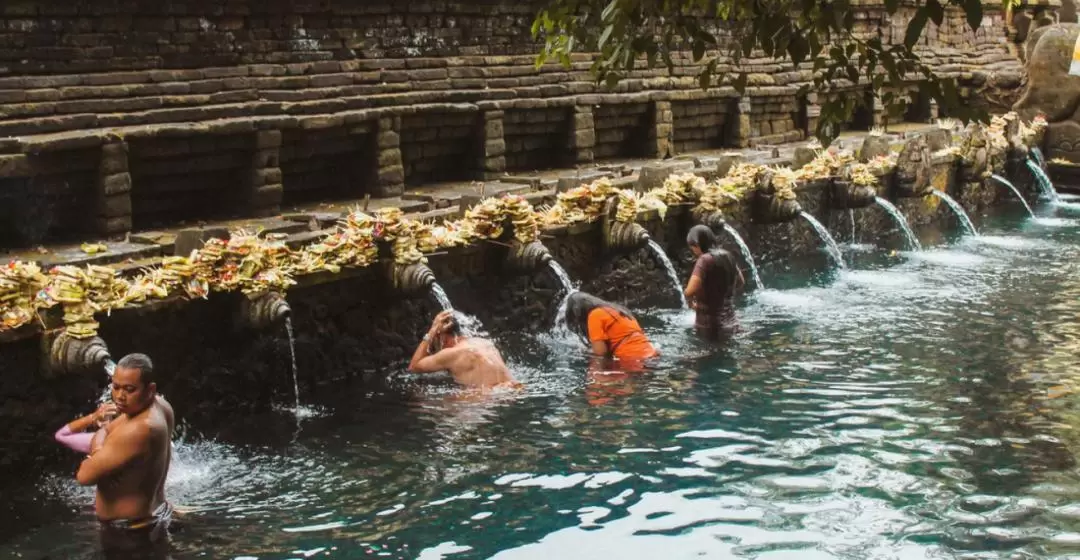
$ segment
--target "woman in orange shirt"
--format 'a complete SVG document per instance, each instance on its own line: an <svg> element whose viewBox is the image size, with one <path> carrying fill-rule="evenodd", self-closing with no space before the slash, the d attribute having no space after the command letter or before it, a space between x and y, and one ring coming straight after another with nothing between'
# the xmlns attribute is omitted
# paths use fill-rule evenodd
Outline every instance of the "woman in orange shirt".
<svg viewBox="0 0 1080 560"><path fill-rule="evenodd" d="M583 339L597 356L622 360L644 360L658 355L632 313L623 306L608 302L584 292L577 292L568 297L566 313L566 322L569 329Z"/></svg>

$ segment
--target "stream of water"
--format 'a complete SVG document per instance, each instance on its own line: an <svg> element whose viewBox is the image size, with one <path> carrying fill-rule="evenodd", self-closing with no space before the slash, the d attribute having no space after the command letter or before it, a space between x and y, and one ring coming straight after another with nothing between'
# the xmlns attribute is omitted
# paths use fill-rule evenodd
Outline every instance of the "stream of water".
<svg viewBox="0 0 1080 560"><path fill-rule="evenodd" d="M1047 174L1043 167L1030 158L1026 161L1026 165L1036 178L1036 181L1039 186L1042 197L1055 203L1060 203L1060 198L1050 178Z"/></svg>
<svg viewBox="0 0 1080 560"><path fill-rule="evenodd" d="M799 215L811 225L823 242L829 255L833 261L836 267L842 269L846 268L841 250L836 242L826 228L812 215L802 210Z"/></svg>
<svg viewBox="0 0 1080 560"><path fill-rule="evenodd" d="M903 232L906 240L910 249L916 251L921 251L922 247L917 237L911 228L905 216L890 202L880 197L875 197L874 202L888 213Z"/></svg>
<svg viewBox="0 0 1080 560"><path fill-rule="evenodd" d="M681 282L680 282L676 271L672 263L661 246L650 238L648 242L648 247L661 262L665 268L668 276L671 281L673 289L679 294L682 309L687 309L688 305Z"/></svg>
<svg viewBox="0 0 1080 560"><path fill-rule="evenodd" d="M979 234L971 220L964 209L957 201L947 194L936 189L931 189L932 194L946 203L958 218L966 234L974 236L978 236Z"/></svg>
<svg viewBox="0 0 1080 560"><path fill-rule="evenodd" d="M990 178L1002 184L1010 189L1022 203L1030 216L1034 219L1035 214L1029 203L1028 203L1023 195L1015 185L1006 178L997 174L993 174Z"/></svg>
<svg viewBox="0 0 1080 560"><path fill-rule="evenodd" d="M737 230L729 224L725 223L724 228L725 232L735 241L739 248L743 258L749 269L755 286L760 289L764 287L759 272L752 254L744 239L739 234Z"/></svg>
<svg viewBox="0 0 1080 560"><path fill-rule="evenodd" d="M562 287L561 299L556 311L554 318L554 323L556 331L564 331L566 328L566 312L570 296L577 291L569 275L566 271L559 263L553 259L548 261L548 265L559 281Z"/></svg>

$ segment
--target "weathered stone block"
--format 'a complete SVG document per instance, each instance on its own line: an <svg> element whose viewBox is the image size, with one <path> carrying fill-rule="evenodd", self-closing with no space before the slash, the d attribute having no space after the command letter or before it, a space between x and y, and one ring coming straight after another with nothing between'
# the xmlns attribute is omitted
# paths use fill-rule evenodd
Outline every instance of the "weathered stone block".
<svg viewBox="0 0 1080 560"><path fill-rule="evenodd" d="M255 133L255 148L259 150L274 148L279 148L282 144L282 132L279 130L263 130Z"/></svg>
<svg viewBox="0 0 1080 560"><path fill-rule="evenodd" d="M505 141L501 138L500 139L486 141L484 145L484 155L487 157L494 157L503 156L506 152L506 146Z"/></svg>
<svg viewBox="0 0 1080 560"><path fill-rule="evenodd" d="M132 215L132 206L131 197L126 194L120 195L103 197L99 199L98 216L106 218L114 218Z"/></svg>
<svg viewBox="0 0 1080 560"><path fill-rule="evenodd" d="M101 182L101 192L107 197L111 197L128 193L132 190L132 181L130 173L118 173L102 177Z"/></svg>
<svg viewBox="0 0 1080 560"><path fill-rule="evenodd" d="M0 155L0 178L15 177L25 177L31 175L31 165L28 156L21 154L14 154L12 155Z"/></svg>
<svg viewBox="0 0 1080 560"><path fill-rule="evenodd" d="M258 187L252 190L249 202L252 208L276 209L279 208L284 194L283 184L278 183Z"/></svg>
<svg viewBox="0 0 1080 560"><path fill-rule="evenodd" d="M252 171L252 186L256 188L268 185L280 184L282 181L282 171L278 168L270 168L266 169L256 169Z"/></svg>

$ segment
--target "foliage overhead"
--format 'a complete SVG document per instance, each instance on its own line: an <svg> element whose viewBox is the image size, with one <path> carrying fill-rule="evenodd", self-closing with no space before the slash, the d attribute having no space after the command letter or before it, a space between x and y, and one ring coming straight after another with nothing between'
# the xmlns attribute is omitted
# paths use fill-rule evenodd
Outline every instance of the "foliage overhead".
<svg viewBox="0 0 1080 560"><path fill-rule="evenodd" d="M531 29L535 37L545 41L536 63L558 60L569 67L572 53L597 53L591 69L597 81L612 87L636 68L665 66L674 71L682 52L688 53L700 70L697 77L700 87L731 86L741 95L750 81L749 73L740 69L745 58L766 58L792 61L802 70L812 70L812 84L803 85L799 95L817 92L821 113L816 134L825 144L838 135L838 125L849 120L857 106L869 102L850 95L829 95L857 84L871 87L893 115L905 110L905 98L893 92L898 86L916 85L924 98L932 98L952 115L966 122L973 120L987 121L986 112L961 103L955 78L939 76L920 59L915 49L929 22L940 26L950 5L962 10L971 29L977 30L983 17L982 0L919 0L902 42L886 42L879 28L868 34L855 32L857 7L849 0L551 0L538 14ZM884 0L884 9L892 18L900 9L900 0Z"/></svg>

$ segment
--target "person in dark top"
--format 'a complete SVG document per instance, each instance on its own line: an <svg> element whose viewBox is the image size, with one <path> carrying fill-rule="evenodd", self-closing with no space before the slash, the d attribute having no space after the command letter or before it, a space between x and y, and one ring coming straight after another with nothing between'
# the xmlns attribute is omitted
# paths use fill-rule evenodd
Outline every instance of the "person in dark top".
<svg viewBox="0 0 1080 560"><path fill-rule="evenodd" d="M688 233L687 242L691 251L697 260L684 294L696 313L695 327L705 335L718 336L734 333L738 328L738 322L735 314L734 297L744 284L744 278L733 255L719 246L715 234L705 225L696 225Z"/></svg>

